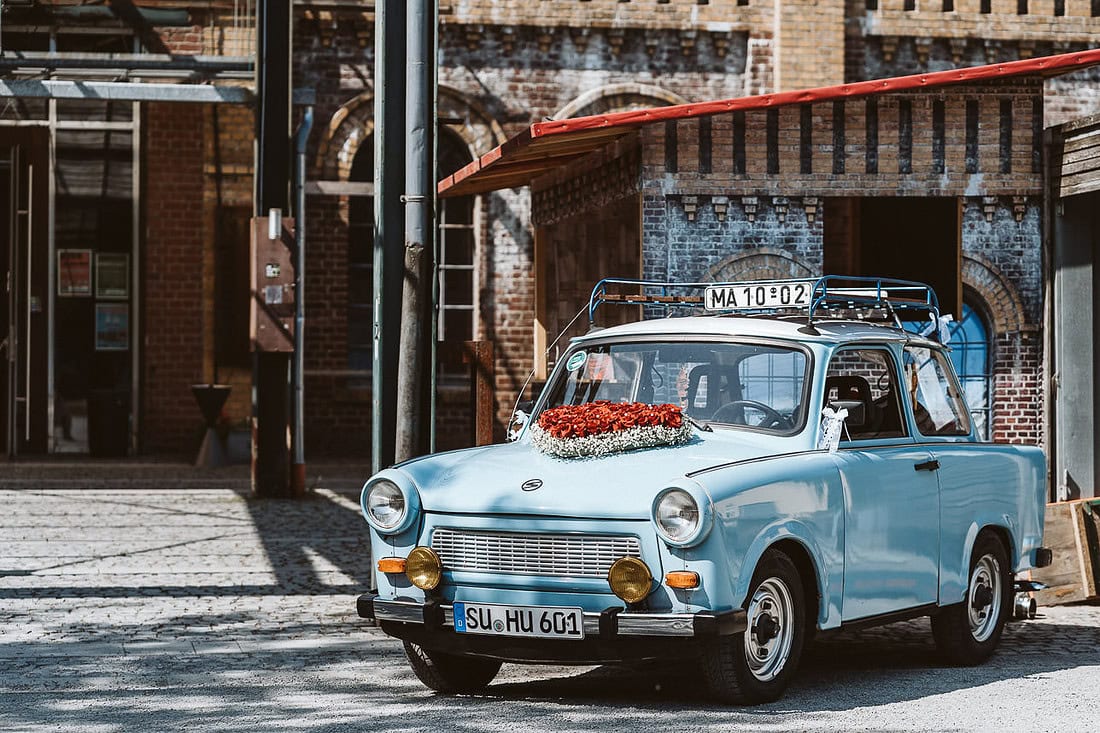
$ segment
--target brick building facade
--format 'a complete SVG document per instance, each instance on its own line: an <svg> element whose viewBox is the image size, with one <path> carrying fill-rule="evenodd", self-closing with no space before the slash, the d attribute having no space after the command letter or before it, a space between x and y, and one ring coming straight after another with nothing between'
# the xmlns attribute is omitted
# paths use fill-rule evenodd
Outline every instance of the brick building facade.
<svg viewBox="0 0 1100 733"><path fill-rule="evenodd" d="M991 436L1010 440L1037 441L1042 423L1034 389L1041 377L1042 251L1041 132L1044 126L1100 109L1091 69L1039 82L976 91L969 96L918 94L883 97L874 111L859 103L795 106L759 113L677 122L673 157L666 127L649 128L597 167L619 172L575 182L571 200L552 191L552 181L446 200L454 239L452 333L495 344L498 439L516 394L531 368L545 376L542 354L597 279L609 275L728 277L751 273L814 274L855 263L852 233L859 199L933 197L958 201L958 294L978 313L987 331L994 408ZM982 0L876 0L760 2L756 0L466 0L439 3L439 116L462 122L440 128L441 157L453 166L477 159L539 121L731 98L1040 56L1083 48L1100 28L1091 4L1076 0L1012 3ZM190 454L202 433L188 385L216 380L234 385L225 422L238 425L249 416L250 362L240 334L242 255L252 203L253 117L246 106L143 104L140 111L140 303L140 349L133 452ZM368 275L373 119L374 18L371 4L338 0L295 3L294 85L316 90L316 123L309 144L306 394L309 454L365 457L370 444L370 392L362 345L369 342ZM233 56L252 53L253 28L229 3L137 2L140 7L185 7L186 22L135 29L113 20L122 36L149 51ZM463 391L454 385L441 389L441 413L463 422ZM5 49L39 43L4 19ZM597 202L614 216L584 220L574 216L581 201ZM869 172L868 113L877 116L876 173ZM612 242L592 253L561 245L575 241ZM456 446L469 440L447 429Z"/></svg>

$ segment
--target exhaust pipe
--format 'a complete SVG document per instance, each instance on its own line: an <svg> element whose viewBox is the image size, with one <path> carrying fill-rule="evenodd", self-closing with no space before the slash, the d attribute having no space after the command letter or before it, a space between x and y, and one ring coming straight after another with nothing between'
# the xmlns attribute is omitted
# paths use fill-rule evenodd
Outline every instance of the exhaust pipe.
<svg viewBox="0 0 1100 733"><path fill-rule="evenodd" d="M1019 592L1015 596L1013 615L1016 620L1034 620L1037 614L1037 601L1026 592Z"/></svg>

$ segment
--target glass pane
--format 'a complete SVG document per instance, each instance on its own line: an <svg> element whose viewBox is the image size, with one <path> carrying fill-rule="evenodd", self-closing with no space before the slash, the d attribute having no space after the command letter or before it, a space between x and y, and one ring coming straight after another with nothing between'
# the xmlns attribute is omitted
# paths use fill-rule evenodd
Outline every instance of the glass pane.
<svg viewBox="0 0 1100 733"><path fill-rule="evenodd" d="M129 122L133 117L133 102L106 102L95 100L58 100L57 105L58 120L96 121Z"/></svg>
<svg viewBox="0 0 1100 733"><path fill-rule="evenodd" d="M441 302L444 306L463 305L473 305L473 270L444 270L443 275L443 291L441 295Z"/></svg>
<svg viewBox="0 0 1100 733"><path fill-rule="evenodd" d="M962 395L958 394L948 375L949 369L942 354L923 347L906 347L905 352L905 366L906 384L918 429L924 435L967 435L970 431L970 425L962 401Z"/></svg>
<svg viewBox="0 0 1100 733"><path fill-rule="evenodd" d="M896 377L895 362L887 351L878 349L847 349L836 354L830 363L825 383L825 405L848 410L849 416L846 422L842 440L861 440L903 437L909 433L903 420Z"/></svg>
<svg viewBox="0 0 1100 733"><path fill-rule="evenodd" d="M355 264L373 265L374 254L373 247L373 225L350 225L348 231L349 251L348 255L350 263Z"/></svg>
<svg viewBox="0 0 1100 733"><path fill-rule="evenodd" d="M131 199L133 194L132 187L132 164L131 133L125 132L74 131L60 130L56 134L56 172L57 192L60 197L65 195L93 198Z"/></svg>
<svg viewBox="0 0 1100 733"><path fill-rule="evenodd" d="M58 195L55 209L55 240L58 249L74 248L78 249L91 248L102 251L129 252L132 233L132 211L130 202L122 200L103 200L62 196Z"/></svg>
<svg viewBox="0 0 1100 733"><path fill-rule="evenodd" d="M348 323L348 335L349 347L360 347L365 346L369 348L372 342L373 322L370 310L366 309L354 309L350 315Z"/></svg>
<svg viewBox="0 0 1100 733"><path fill-rule="evenodd" d="M582 404L598 400L643 402L649 404L676 404L691 417L711 422L717 427L758 429L778 433L791 433L805 423L805 406L801 404L807 366L805 353L790 348L730 343L678 343L598 344L567 354L567 368L550 388L549 407L565 404ZM750 377L752 397L743 388L743 376Z"/></svg>
<svg viewBox="0 0 1100 733"><path fill-rule="evenodd" d="M448 225L471 225L473 220L474 199L470 196L440 199L440 209L439 222Z"/></svg>
<svg viewBox="0 0 1100 733"><path fill-rule="evenodd" d="M445 310L443 314L443 327L442 340L451 341L460 341L473 340L473 311L465 310Z"/></svg>
<svg viewBox="0 0 1100 733"><path fill-rule="evenodd" d="M48 105L46 99L25 99L7 98L0 101L0 120L48 120Z"/></svg>
<svg viewBox="0 0 1100 733"><path fill-rule="evenodd" d="M355 265L348 268L348 293L349 305L372 305L373 281L372 268L368 266Z"/></svg>
<svg viewBox="0 0 1100 733"><path fill-rule="evenodd" d="M474 265L474 240L472 230L464 229L445 229L441 234L443 254L445 258L444 264L451 265Z"/></svg>

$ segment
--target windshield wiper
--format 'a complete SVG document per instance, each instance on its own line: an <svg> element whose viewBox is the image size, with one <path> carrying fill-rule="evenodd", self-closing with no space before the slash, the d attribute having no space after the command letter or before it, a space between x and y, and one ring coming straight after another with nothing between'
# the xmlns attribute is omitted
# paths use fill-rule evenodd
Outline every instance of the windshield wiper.
<svg viewBox="0 0 1100 733"><path fill-rule="evenodd" d="M684 418L695 427L700 430L704 432L713 432L713 428L708 424L697 421L689 416L685 413L681 413Z"/></svg>

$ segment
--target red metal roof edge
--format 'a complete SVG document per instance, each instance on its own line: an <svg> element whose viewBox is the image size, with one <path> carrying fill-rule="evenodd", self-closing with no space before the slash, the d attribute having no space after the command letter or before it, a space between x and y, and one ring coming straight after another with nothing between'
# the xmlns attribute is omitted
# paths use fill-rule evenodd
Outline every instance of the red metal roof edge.
<svg viewBox="0 0 1100 733"><path fill-rule="evenodd" d="M820 102L925 88L932 88L963 83L1030 75L1054 76L1100 64L1100 48L1089 50L974 67L970 67L792 91L597 115L536 123L478 159L439 182L438 192L442 193L504 157L508 151L526 146L535 139L585 130L619 127L638 127L664 121L686 119L735 111L744 111L811 102Z"/></svg>

